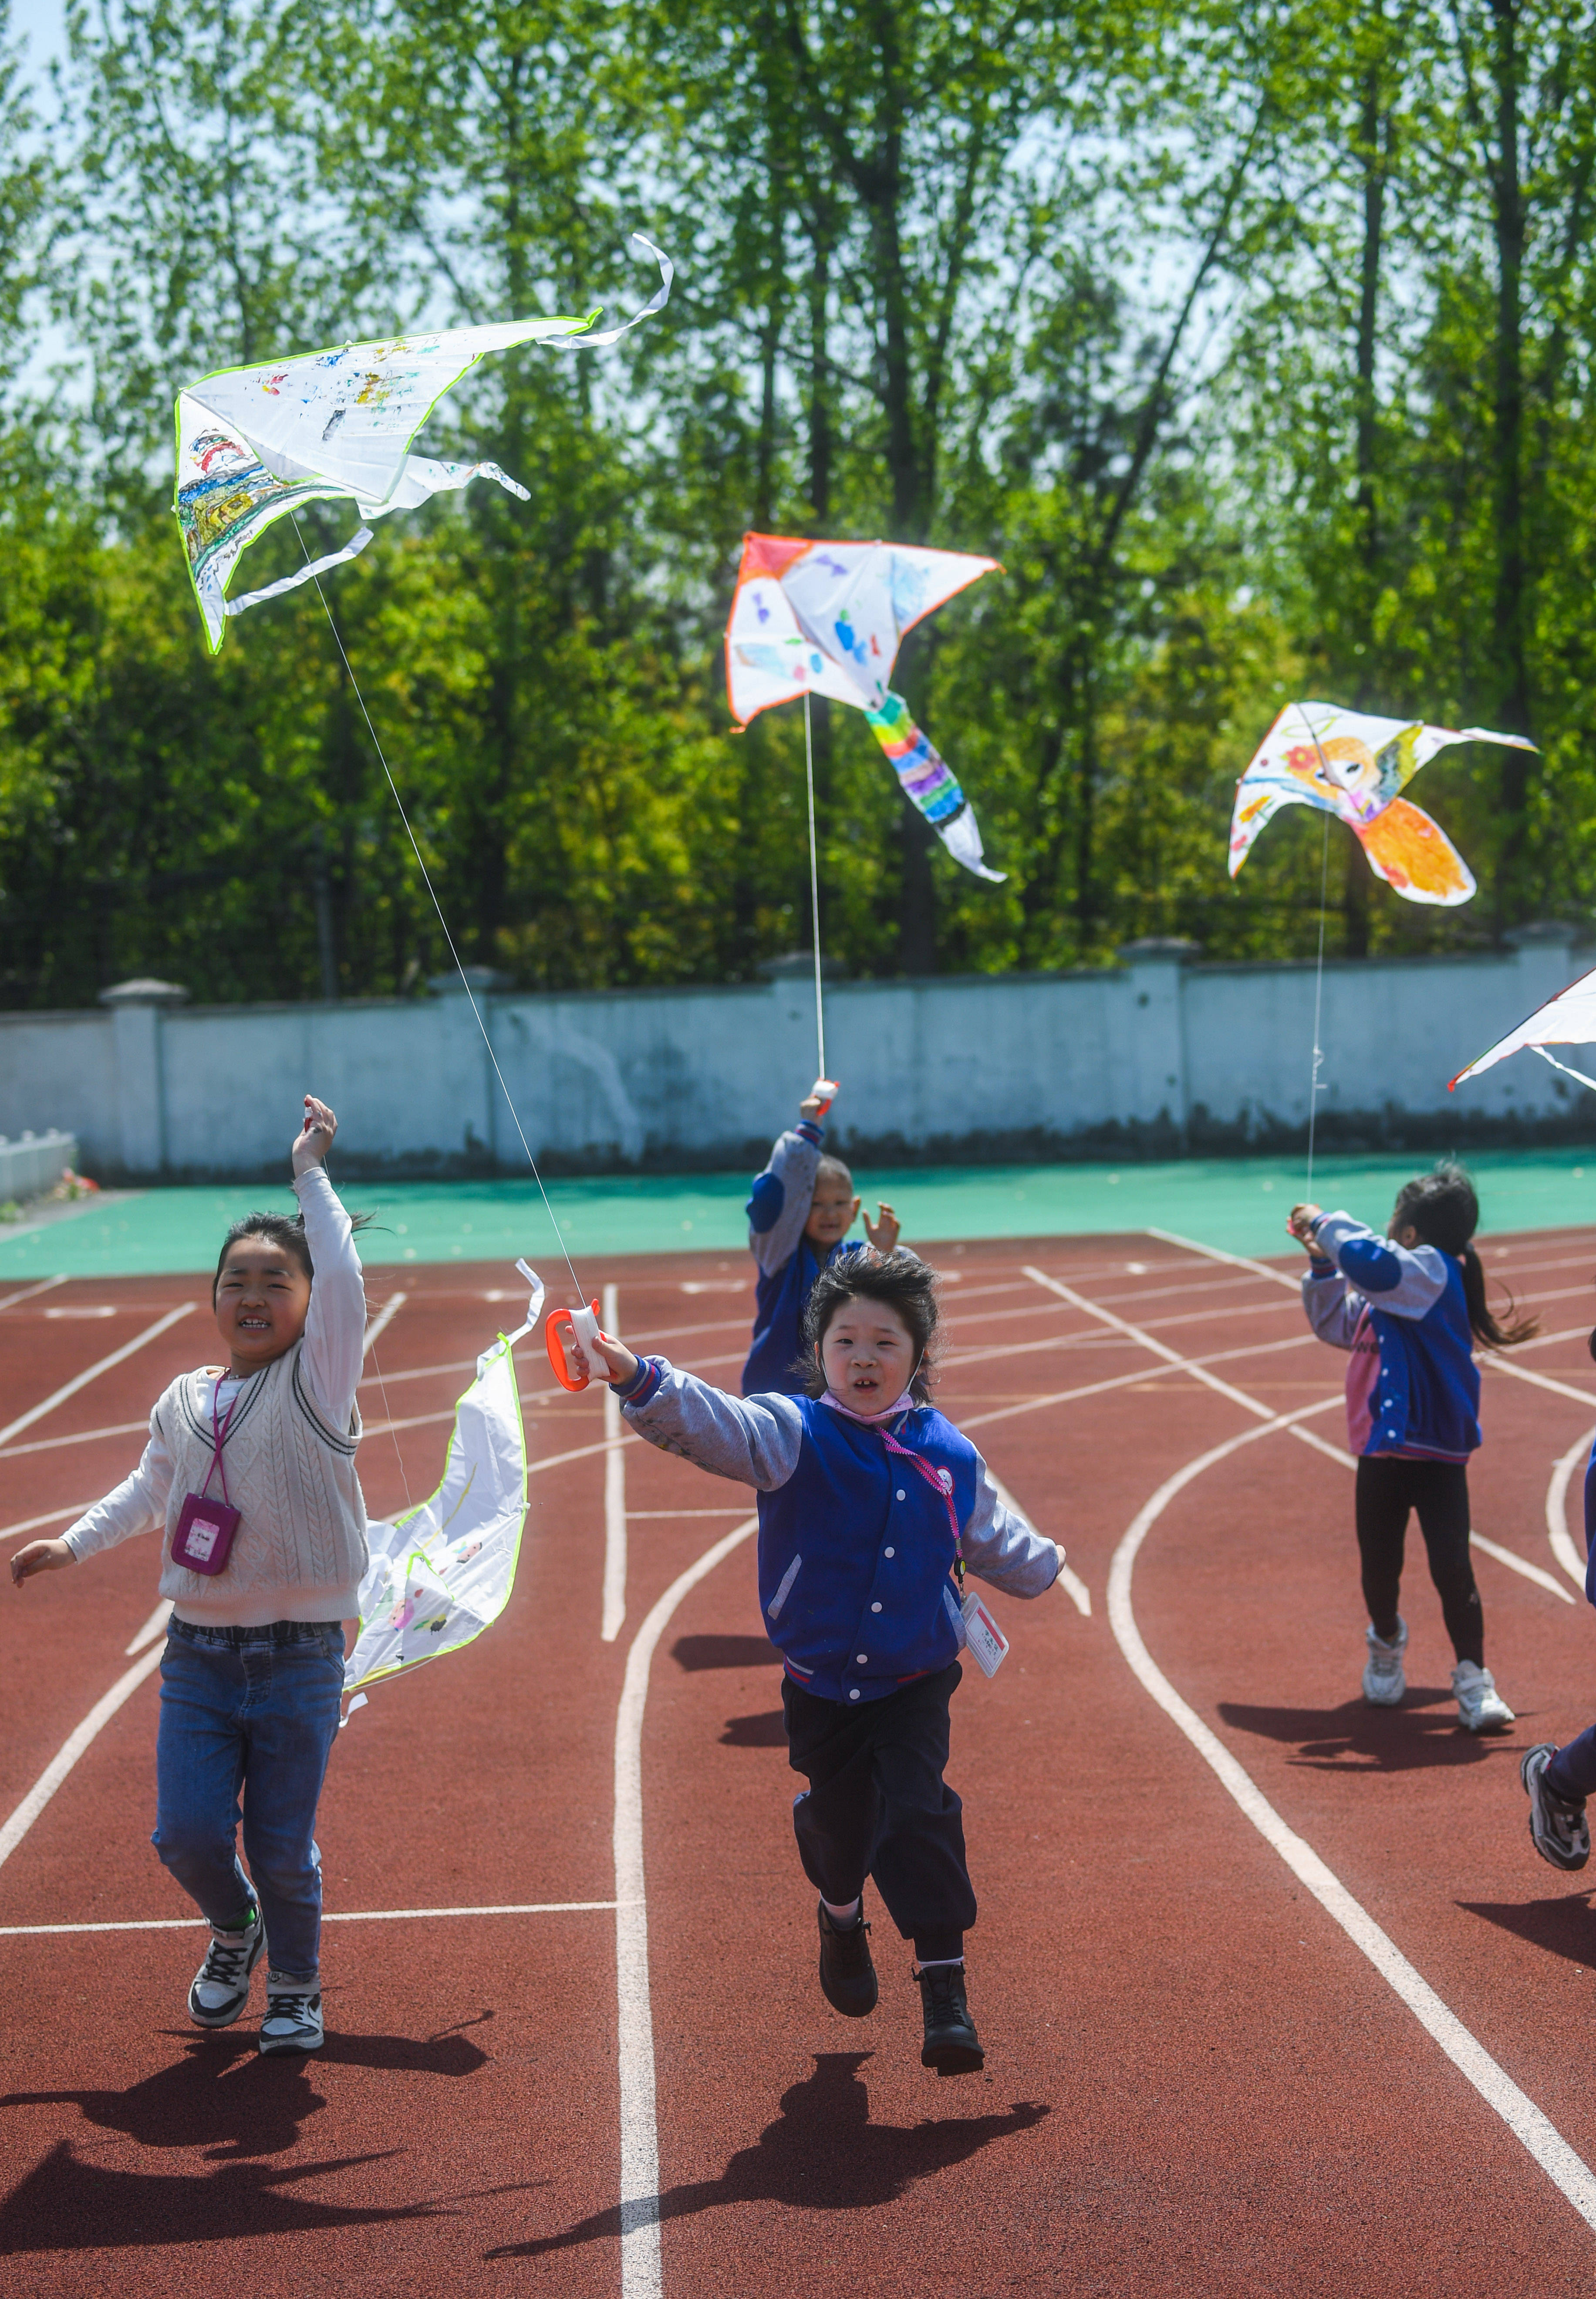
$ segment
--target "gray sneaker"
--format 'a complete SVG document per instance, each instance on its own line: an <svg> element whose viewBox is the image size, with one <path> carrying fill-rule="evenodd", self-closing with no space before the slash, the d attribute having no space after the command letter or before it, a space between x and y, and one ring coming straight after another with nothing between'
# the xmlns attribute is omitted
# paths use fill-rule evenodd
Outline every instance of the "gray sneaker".
<svg viewBox="0 0 1596 2299"><path fill-rule="evenodd" d="M262 2054L289 2051L309 2052L320 2048L325 2038L319 1983L303 1984L282 1979L269 1972L267 1987L267 2013L260 2029L259 2048Z"/></svg>
<svg viewBox="0 0 1596 2299"><path fill-rule="evenodd" d="M263 1918L257 1904L247 1924L240 1930L228 1931L212 1927L210 1949L188 1992L187 2006L190 2019L204 2028L222 2028L236 2021L247 2004L253 1971L267 1948Z"/></svg>
<svg viewBox="0 0 1596 2299"><path fill-rule="evenodd" d="M1558 1750L1548 1742L1531 1748L1521 1760L1521 1780L1530 1800L1529 1830L1536 1850L1546 1862L1563 1871L1578 1871L1590 1860L1591 1843L1584 1804L1569 1802L1552 1790L1545 1780L1545 1771Z"/></svg>
<svg viewBox="0 0 1596 2299"><path fill-rule="evenodd" d="M1407 1624L1399 1617L1397 1638L1389 1644L1380 1639L1371 1623L1366 1631L1367 1657L1362 1681L1363 1696L1371 1705L1393 1706L1401 1704L1406 1689L1403 1656L1409 1639Z"/></svg>

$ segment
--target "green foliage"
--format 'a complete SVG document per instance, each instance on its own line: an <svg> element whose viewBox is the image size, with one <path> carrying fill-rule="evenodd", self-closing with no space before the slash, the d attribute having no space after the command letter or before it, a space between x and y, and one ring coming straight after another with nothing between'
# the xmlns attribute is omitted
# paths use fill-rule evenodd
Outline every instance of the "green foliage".
<svg viewBox="0 0 1596 2299"><path fill-rule="evenodd" d="M1534 915L1580 913L1596 888L1593 194L1596 0L1322 1L1314 7L934 7L925 0L139 0L69 10L71 53L47 137L6 42L0 7L0 1002L73 1006L133 972L172 975L205 1000L405 993L446 962L446 947L384 774L387 759L464 957L561 988L738 978L809 940L802 718L794 709L729 726L719 638L744 529L901 536L992 553L1006 567L914 635L899 683L973 798L1002 887L961 874L906 806L858 715L821 706L813 724L826 949L857 973L1096 964L1133 935L1181 934L1233 958L1308 953L1327 868L1333 949L1467 947ZM669 311L608 355L525 350L486 363L439 413L428 445L497 460L528 488L525 503L486 486L394 522L326 590L372 720L369 729L314 589L252 611L206 656L168 510L170 403L179 383L219 366L409 325L632 304L641 277L619 251L640 223L679 263ZM1427 912L1378 886L1345 830L1288 810L1230 884L1225 840L1233 782L1283 701L1299 695L1531 732L1542 752L1450 751L1417 789L1482 879L1473 906ZM254 555L251 584L290 571L302 538L286 527ZM303 548L331 549L345 527L328 513L304 519Z"/></svg>

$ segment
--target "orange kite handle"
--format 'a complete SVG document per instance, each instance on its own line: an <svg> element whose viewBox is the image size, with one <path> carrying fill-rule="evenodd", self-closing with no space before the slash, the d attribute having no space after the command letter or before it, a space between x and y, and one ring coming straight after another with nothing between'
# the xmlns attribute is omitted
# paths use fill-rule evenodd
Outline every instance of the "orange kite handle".
<svg viewBox="0 0 1596 2299"><path fill-rule="evenodd" d="M545 1342L552 1370L562 1388L570 1392L581 1391L590 1384L591 1372L578 1378L572 1376L561 1327L569 1328L573 1342L579 1339L586 1349L598 1328L599 1305L595 1299L587 1309L574 1313L568 1308L555 1309L545 1319Z"/></svg>

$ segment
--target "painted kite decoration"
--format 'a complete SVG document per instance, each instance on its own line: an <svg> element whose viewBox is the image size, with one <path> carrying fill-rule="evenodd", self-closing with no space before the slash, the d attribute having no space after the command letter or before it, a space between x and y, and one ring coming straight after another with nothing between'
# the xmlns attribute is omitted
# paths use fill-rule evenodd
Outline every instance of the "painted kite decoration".
<svg viewBox="0 0 1596 2299"><path fill-rule="evenodd" d="M666 303L674 267L653 244L636 233L629 245L658 261L662 283L644 309L622 326L594 334L596 318L541 318L353 344L213 374L184 388L176 401L177 453L174 510L212 654L222 645L228 618L357 555L371 539L370 521L486 477L525 500L528 491L495 464L443 462L409 453L411 443L440 399L483 357L517 344L536 341L567 352L608 346ZM353 502L362 523L347 544L265 588L235 600L226 594L240 555L278 520L315 500Z"/></svg>
<svg viewBox="0 0 1596 2299"><path fill-rule="evenodd" d="M1596 1044L1596 970L1592 970L1546 1002L1525 1020L1450 1081L1449 1091L1487 1070L1521 1048L1534 1050L1551 1066L1582 1084L1596 1090L1596 1080L1559 1060L1546 1050L1550 1044Z"/></svg>
<svg viewBox="0 0 1596 2299"><path fill-rule="evenodd" d="M760 711L806 693L821 695L862 710L909 799L928 820L956 860L977 876L999 883L1006 875L986 867L974 811L959 784L889 684L901 640L914 625L983 576L1002 568L989 557L875 542L822 542L750 533L746 535L725 640L731 715L744 726Z"/></svg>
<svg viewBox="0 0 1596 2299"><path fill-rule="evenodd" d="M1230 837L1229 876L1235 877L1259 833L1282 805L1301 802L1339 816L1360 841L1374 874L1409 901L1451 907L1469 900L1476 881L1439 825L1401 795L1414 774L1442 748L1472 739L1531 751L1537 747L1523 737L1475 727L1460 730L1352 712L1322 701L1290 702L1275 721L1236 787Z"/></svg>
<svg viewBox="0 0 1596 2299"><path fill-rule="evenodd" d="M512 1347L535 1327L544 1298L542 1282L518 1263L535 1288L526 1324L478 1357L475 1379L459 1401L441 1484L430 1498L390 1523L372 1523L368 1526L369 1564L359 1591L360 1633L345 1664L345 1691L356 1694L348 1713L365 1703L363 1687L465 1646L499 1617L511 1593L528 1506L528 1461Z"/></svg>

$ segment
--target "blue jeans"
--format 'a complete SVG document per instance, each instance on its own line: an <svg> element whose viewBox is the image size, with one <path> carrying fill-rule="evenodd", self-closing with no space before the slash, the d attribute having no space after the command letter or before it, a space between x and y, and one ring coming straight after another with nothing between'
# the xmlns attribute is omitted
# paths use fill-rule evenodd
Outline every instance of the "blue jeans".
<svg viewBox="0 0 1596 2299"><path fill-rule="evenodd" d="M318 1802L338 1721L343 1682L344 1635L341 1623L276 1623L255 1628L204 1628L172 1618L163 1660L157 1756L157 1825L152 1840L162 1861L215 1927L237 1930L247 1921L253 1896L236 1850L241 1794L245 1854L265 1921L270 1969L274 1976L312 1983L318 1977L321 1896L320 1854L313 1835Z"/></svg>

